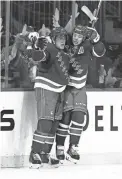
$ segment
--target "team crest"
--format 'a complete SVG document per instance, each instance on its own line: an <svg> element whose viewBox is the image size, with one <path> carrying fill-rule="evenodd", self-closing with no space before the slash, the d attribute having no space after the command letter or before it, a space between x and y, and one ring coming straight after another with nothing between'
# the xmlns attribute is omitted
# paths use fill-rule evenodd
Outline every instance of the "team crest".
<svg viewBox="0 0 122 179"><path fill-rule="evenodd" d="M78 54L83 54L84 52L84 47L82 45L79 49Z"/></svg>

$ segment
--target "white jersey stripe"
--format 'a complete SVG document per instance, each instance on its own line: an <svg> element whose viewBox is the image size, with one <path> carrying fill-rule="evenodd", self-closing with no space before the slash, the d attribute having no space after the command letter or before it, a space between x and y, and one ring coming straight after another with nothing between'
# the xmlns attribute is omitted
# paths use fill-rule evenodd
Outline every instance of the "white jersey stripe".
<svg viewBox="0 0 122 179"><path fill-rule="evenodd" d="M68 130L69 129L65 129L57 128L57 130L67 132Z"/></svg>
<svg viewBox="0 0 122 179"><path fill-rule="evenodd" d="M82 128L78 128L70 127L70 129L82 131L83 129Z"/></svg>
<svg viewBox="0 0 122 179"><path fill-rule="evenodd" d="M86 78L87 78L87 74L81 77L78 77L70 76L70 79L78 81L80 81Z"/></svg>
<svg viewBox="0 0 122 179"><path fill-rule="evenodd" d="M81 134L76 134L69 132L70 135L81 136Z"/></svg>
<svg viewBox="0 0 122 179"><path fill-rule="evenodd" d="M44 77L37 76L35 79L35 81L38 80L43 80L54 85L54 86L61 87L63 86L50 80Z"/></svg>
<svg viewBox="0 0 122 179"><path fill-rule="evenodd" d="M106 50L105 49L102 55L99 55L95 52L94 47L92 48L93 54L97 57L101 57L105 54Z"/></svg>
<svg viewBox="0 0 122 179"><path fill-rule="evenodd" d="M75 124L73 125L84 127L84 123L82 124L78 123L74 121L72 121L71 124Z"/></svg>
<svg viewBox="0 0 122 179"><path fill-rule="evenodd" d="M65 124L59 123L59 125L60 127L68 129L69 127L70 126Z"/></svg>
<svg viewBox="0 0 122 179"><path fill-rule="evenodd" d="M53 139L55 138L51 136L47 136L35 134L33 135L41 138L49 138Z"/></svg>
<svg viewBox="0 0 122 179"><path fill-rule="evenodd" d="M43 145L44 142L33 139L33 141L37 142L38 143L42 143Z"/></svg>
<svg viewBox="0 0 122 179"><path fill-rule="evenodd" d="M69 83L70 81L70 83L81 84L87 80L86 78L84 79L79 81L71 79L70 79Z"/></svg>
<svg viewBox="0 0 122 179"><path fill-rule="evenodd" d="M78 84L70 82L69 83L69 84L67 85L72 86L76 88L79 89L85 86L86 82L86 81L80 84Z"/></svg>
<svg viewBox="0 0 122 179"><path fill-rule="evenodd" d="M52 91L59 93L64 91L66 87L66 85L64 86L62 86L57 89L54 88L49 86L50 85L47 85L42 83L36 82L38 83L35 82L34 88L42 88L47 90Z"/></svg>
<svg viewBox="0 0 122 179"><path fill-rule="evenodd" d="M35 140L35 142L44 144L44 142L33 139L34 142ZM49 144L53 144L53 142L51 142L45 141L45 143Z"/></svg>

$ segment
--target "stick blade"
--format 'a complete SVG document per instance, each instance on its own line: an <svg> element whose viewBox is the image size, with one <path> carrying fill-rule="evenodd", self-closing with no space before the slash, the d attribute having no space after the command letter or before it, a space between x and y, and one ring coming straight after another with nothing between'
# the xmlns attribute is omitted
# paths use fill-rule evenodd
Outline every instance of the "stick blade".
<svg viewBox="0 0 122 179"><path fill-rule="evenodd" d="M81 7L81 10L89 17L92 22L95 18L93 14L88 7L84 5L84 6Z"/></svg>

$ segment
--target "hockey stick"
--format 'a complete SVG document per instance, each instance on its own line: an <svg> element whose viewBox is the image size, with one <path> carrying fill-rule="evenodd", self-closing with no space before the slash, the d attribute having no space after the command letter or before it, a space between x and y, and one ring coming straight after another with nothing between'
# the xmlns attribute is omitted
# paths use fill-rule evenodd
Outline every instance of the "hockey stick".
<svg viewBox="0 0 122 179"><path fill-rule="evenodd" d="M93 14L87 6L82 6L81 9L90 19L92 23L92 27L93 29L97 20L97 15L98 17L99 11L101 6L102 0L100 0L98 5L97 10L96 8Z"/></svg>
<svg viewBox="0 0 122 179"><path fill-rule="evenodd" d="M98 7L95 12L95 18L97 18L99 13L100 8L102 3L102 0L100 0L98 6ZM94 28L96 21L94 19L92 23L92 28Z"/></svg>
<svg viewBox="0 0 122 179"><path fill-rule="evenodd" d="M96 20L96 18L87 6L82 6L81 9L90 19L92 23L93 20Z"/></svg>

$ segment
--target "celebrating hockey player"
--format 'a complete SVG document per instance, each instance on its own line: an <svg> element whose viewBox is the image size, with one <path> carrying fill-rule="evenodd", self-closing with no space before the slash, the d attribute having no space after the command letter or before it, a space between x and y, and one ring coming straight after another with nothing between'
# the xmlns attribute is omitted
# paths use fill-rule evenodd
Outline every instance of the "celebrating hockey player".
<svg viewBox="0 0 122 179"><path fill-rule="evenodd" d="M87 113L87 102L86 87L86 83L88 71L88 67L92 64L91 55L92 57L91 51L92 49L93 54L97 56L97 52L94 50L97 48L93 48L93 43L97 43L100 45L101 42L98 42L100 38L99 35L95 29L79 25L74 28L74 30L72 36L72 41L73 45L70 50L70 68L69 73L70 77L70 81L65 91L64 98L64 110L63 117L59 124L59 126L57 130L56 141L56 151L57 157L60 161L65 159L65 149L64 151L65 140L68 134L69 134L70 137L69 142L69 147L66 153L66 158L71 161L77 162L80 158L80 156L78 152L78 147L81 135L84 126L85 120L84 122L84 117ZM104 50L101 55L101 56L104 54Z"/></svg>
<svg viewBox="0 0 122 179"><path fill-rule="evenodd" d="M33 137L31 154L30 155L30 160L32 167L36 168L42 166L40 165L44 163L54 165L59 163L59 161L50 157L50 153L54 140L56 130L59 122L58 121L62 119L62 110L63 92L69 80L68 72L69 64L69 56L63 52L67 36L67 34L65 30L61 27L57 27L53 29L51 33L51 37L52 43L46 43L47 41L43 38L40 37L36 42L36 47L32 54L32 58L34 62L37 67L34 87L36 96L37 108L38 121L37 128L34 133Z"/></svg>

